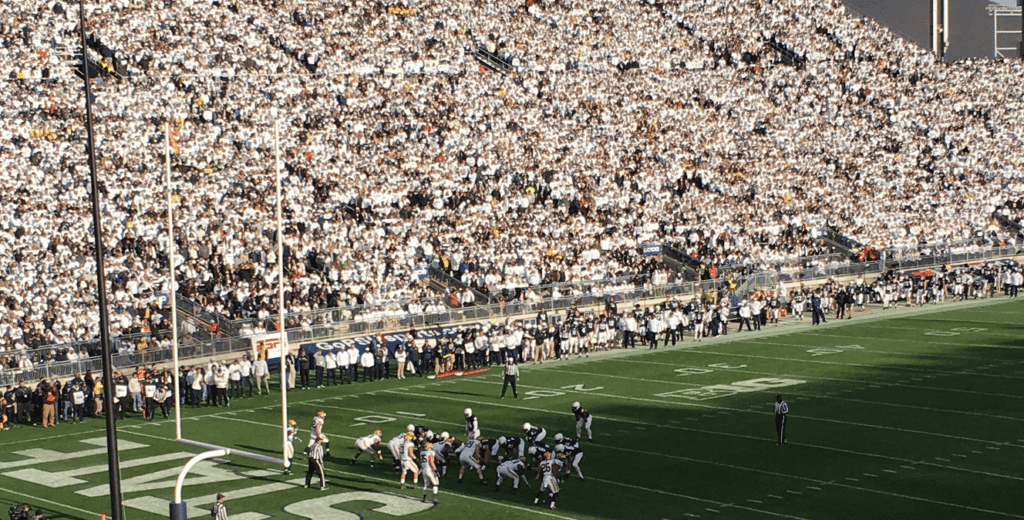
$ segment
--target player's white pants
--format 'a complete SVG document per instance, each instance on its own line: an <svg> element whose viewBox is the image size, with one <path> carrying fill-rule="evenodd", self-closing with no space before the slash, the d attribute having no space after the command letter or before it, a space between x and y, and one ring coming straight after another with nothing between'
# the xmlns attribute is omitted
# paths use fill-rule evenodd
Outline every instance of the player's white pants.
<svg viewBox="0 0 1024 520"><path fill-rule="evenodd" d="M584 477L580 468L580 463L582 462L584 455L582 452L578 452L573 458L571 462L571 467L576 470L577 474L581 480L585 478Z"/></svg>
<svg viewBox="0 0 1024 520"><path fill-rule="evenodd" d="M514 484L513 485L514 489L518 489L519 485L520 479L528 483L525 475L521 476L515 474L509 471L503 467L499 467L497 471L497 476L496 487L501 485L504 479L508 478L513 480Z"/></svg>
<svg viewBox="0 0 1024 520"><path fill-rule="evenodd" d="M407 471L412 471L416 475L418 475L418 468L412 460L404 460L400 463L402 464L402 469L403 475Z"/></svg>
<svg viewBox="0 0 1024 520"><path fill-rule="evenodd" d="M473 458L471 454L465 456L468 452L464 451L463 454L465 455L460 455L460 462L463 468L470 468L474 470L479 470L480 466L478 462Z"/></svg>
<svg viewBox="0 0 1024 520"><path fill-rule="evenodd" d="M424 483L424 488L425 490L428 484L435 486L439 486L439 479L437 473L430 467L429 462L421 465L421 474L423 475Z"/></svg>
<svg viewBox="0 0 1024 520"><path fill-rule="evenodd" d="M694 322L694 340L699 340L702 336L704 327L703 322Z"/></svg>
<svg viewBox="0 0 1024 520"><path fill-rule="evenodd" d="M553 476L545 475L543 478L540 490L544 490L545 488L550 489L552 493L558 493L559 489L557 481Z"/></svg>
<svg viewBox="0 0 1024 520"><path fill-rule="evenodd" d="M293 459L294 457L294 448L293 444L290 442L285 444L284 449L285 447L285 458L289 460Z"/></svg>
<svg viewBox="0 0 1024 520"><path fill-rule="evenodd" d="M542 428L541 431L534 440L533 442L536 443L542 442L546 436L546 430Z"/></svg>
<svg viewBox="0 0 1024 520"><path fill-rule="evenodd" d="M401 441L390 441L387 445L388 449L392 454L395 459L401 459Z"/></svg>
<svg viewBox="0 0 1024 520"><path fill-rule="evenodd" d="M523 353L523 359L524 361L528 359L532 360L534 356L534 351L535 347L533 342L528 342L524 344Z"/></svg>
<svg viewBox="0 0 1024 520"><path fill-rule="evenodd" d="M578 420L576 426L576 435L578 439L581 438L581 432L582 428L586 428L589 438L592 439L591 425L592 423L593 415L589 415L588 417Z"/></svg>
<svg viewBox="0 0 1024 520"><path fill-rule="evenodd" d="M796 303L793 303L793 308L794 312L798 317L802 318L803 314L804 314L805 304L804 302L800 302Z"/></svg>

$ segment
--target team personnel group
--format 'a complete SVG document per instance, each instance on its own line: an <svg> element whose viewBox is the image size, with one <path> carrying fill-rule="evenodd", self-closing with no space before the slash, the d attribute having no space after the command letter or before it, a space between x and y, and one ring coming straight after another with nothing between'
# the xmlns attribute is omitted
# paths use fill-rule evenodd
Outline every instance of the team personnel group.
<svg viewBox="0 0 1024 520"><path fill-rule="evenodd" d="M385 443L380 428L354 440L355 452L349 463L354 465L364 453L368 454L371 469L384 459L384 448L390 453L392 465L403 488L410 476L414 487L422 477L423 503L430 497L435 505L439 503L438 494L442 479L448 476L449 467L458 464L456 484L462 484L467 473L475 474L481 485L488 485L488 467L494 467L494 492L499 492L505 480L512 481L512 493L519 495L521 484L531 488L530 478L540 483L533 502L554 509L563 483L575 474L582 483L584 477L581 466L584 456L580 442L585 431L587 440L593 440L593 416L576 401L570 406L576 420L576 438L559 433L549 436L546 428L526 422L521 434L484 438L479 418L469 407L464 410L465 426L462 439L445 431L436 434L429 426L412 424ZM308 461L305 487L310 487L314 479L319 479L319 490L328 489L323 459L330 457L330 444L324 429L326 412L320 411L313 417L310 428L310 438L305 451ZM296 420L289 420L286 449L290 468L294 455L294 442L300 442Z"/></svg>

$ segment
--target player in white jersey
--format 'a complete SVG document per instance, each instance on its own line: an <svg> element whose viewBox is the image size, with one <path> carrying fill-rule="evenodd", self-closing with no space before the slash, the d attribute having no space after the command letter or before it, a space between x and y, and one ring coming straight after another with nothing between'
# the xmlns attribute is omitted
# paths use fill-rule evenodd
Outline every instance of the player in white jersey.
<svg viewBox="0 0 1024 520"><path fill-rule="evenodd" d="M399 434L390 440L386 445L393 456L393 461L395 472L398 473L402 470L400 464L402 447L404 443L404 438L407 434L411 434L411 431L407 431Z"/></svg>
<svg viewBox="0 0 1024 520"><path fill-rule="evenodd" d="M527 466L525 457L521 457L517 459L512 459L505 462L498 466L497 471L497 475L496 486L494 490L496 492L500 491L500 484L507 478L513 480L513 494L519 494L519 484L521 479L529 487L529 483L526 477Z"/></svg>
<svg viewBox="0 0 1024 520"><path fill-rule="evenodd" d="M376 460L382 459L380 444L382 432L378 429L371 434L358 438L355 443L356 448L356 452L350 463L355 464L357 459L363 452L367 452L371 454L370 467L374 468Z"/></svg>
<svg viewBox="0 0 1024 520"><path fill-rule="evenodd" d="M467 468L471 468L476 471L480 480L481 484L486 484L483 474L483 468L480 463L480 452L482 445L477 439L470 439L457 451L460 453L459 457L461 466L458 479L458 483L462 483L464 474Z"/></svg>
<svg viewBox="0 0 1024 520"><path fill-rule="evenodd" d="M292 461L294 458L294 447L293 443L298 439L296 438L297 432L297 422L293 419L289 419L287 429L286 427L287 440L284 447L286 458L288 462L286 472L290 474L291 472Z"/></svg>
<svg viewBox="0 0 1024 520"><path fill-rule="evenodd" d="M413 441L414 437L413 433L406 433L403 438L403 444L401 450L401 462L402 468L400 478L400 485L404 488L407 471L413 471L413 484L418 483L419 470L416 465L415 444Z"/></svg>
<svg viewBox="0 0 1024 520"><path fill-rule="evenodd" d="M313 418L310 430L310 440L308 446L312 447L318 437L322 436L325 438L322 442L325 455L329 457L330 450L329 445L329 441L323 431L323 427L325 422L326 412L320 410Z"/></svg>
<svg viewBox="0 0 1024 520"><path fill-rule="evenodd" d="M435 453L432 442L425 442L420 453L421 471L424 477L423 497L422 501L426 503L427 497L427 490L430 485L433 485L434 505L438 504L438 493L439 481L437 469L435 462Z"/></svg>
<svg viewBox="0 0 1024 520"><path fill-rule="evenodd" d="M548 497L550 504L550 509L555 509L555 502L557 501L559 490L558 481L558 467L552 459L551 453L546 453L543 460L538 466L537 477L541 482L540 487L533 503L537 505L545 489L551 490Z"/></svg>

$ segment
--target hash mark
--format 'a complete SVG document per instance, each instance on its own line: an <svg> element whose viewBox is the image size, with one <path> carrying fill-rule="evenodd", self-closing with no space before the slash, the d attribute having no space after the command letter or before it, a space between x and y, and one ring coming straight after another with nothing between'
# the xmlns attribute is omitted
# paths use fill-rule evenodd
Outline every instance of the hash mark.
<svg viewBox="0 0 1024 520"><path fill-rule="evenodd" d="M952 454L952 456L960 457L963 458L967 458L967 456L966 455L958 454Z"/></svg>
<svg viewBox="0 0 1024 520"><path fill-rule="evenodd" d="M822 489L817 487L811 486L807 486L808 489L811 489L821 491Z"/></svg>
<svg viewBox="0 0 1024 520"><path fill-rule="evenodd" d="M778 499L782 499L783 497L775 495L766 495L769 497Z"/></svg>
<svg viewBox="0 0 1024 520"><path fill-rule="evenodd" d="M882 471L890 473L897 474L898 472L893 470L883 469Z"/></svg>
<svg viewBox="0 0 1024 520"><path fill-rule="evenodd" d="M720 511L714 509L708 508L706 508L706 510L712 512L716 513L720 513Z"/></svg>
<svg viewBox="0 0 1024 520"><path fill-rule="evenodd" d="M763 502L758 500L750 499L749 499L746 501L759 504L763 504Z"/></svg>
<svg viewBox="0 0 1024 520"><path fill-rule="evenodd" d="M902 468L913 470L917 469L911 466L899 466Z"/></svg>
<svg viewBox="0 0 1024 520"><path fill-rule="evenodd" d="M951 460L938 457L935 457L935 460L937 460L945 462L951 462L949 461Z"/></svg>
<svg viewBox="0 0 1024 520"><path fill-rule="evenodd" d="M796 491L788 490L787 491L787 492L792 494L801 495L802 493Z"/></svg>
<svg viewBox="0 0 1024 520"><path fill-rule="evenodd" d="M987 448L987 449L994 450L998 450L1001 448L995 447L990 446L988 447Z"/></svg>
<svg viewBox="0 0 1024 520"><path fill-rule="evenodd" d="M972 450L969 450L973 453L978 454L983 454L984 452Z"/></svg>
<svg viewBox="0 0 1024 520"><path fill-rule="evenodd" d="M864 473L863 475L874 478L878 478L878 476L876 475L871 474L867 473Z"/></svg>
<svg viewBox="0 0 1024 520"><path fill-rule="evenodd" d="M855 478L853 478L847 477L846 480L852 481L859 482L859 480Z"/></svg>

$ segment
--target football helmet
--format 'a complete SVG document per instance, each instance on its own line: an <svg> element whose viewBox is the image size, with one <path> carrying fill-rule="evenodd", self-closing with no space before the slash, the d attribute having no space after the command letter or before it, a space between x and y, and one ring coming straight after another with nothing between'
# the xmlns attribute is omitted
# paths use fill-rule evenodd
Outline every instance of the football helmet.
<svg viewBox="0 0 1024 520"><path fill-rule="evenodd" d="M466 408L464 412L465 416L468 417L472 415L472 409L470 408Z"/></svg>
<svg viewBox="0 0 1024 520"><path fill-rule="evenodd" d="M523 426L524 431L529 431L532 427L532 426L529 422L525 422Z"/></svg>

